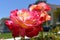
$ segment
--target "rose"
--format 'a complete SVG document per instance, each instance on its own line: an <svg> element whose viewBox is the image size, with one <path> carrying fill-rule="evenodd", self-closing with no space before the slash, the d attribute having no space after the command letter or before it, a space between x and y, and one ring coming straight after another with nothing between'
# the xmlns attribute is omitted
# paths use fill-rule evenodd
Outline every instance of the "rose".
<svg viewBox="0 0 60 40"><path fill-rule="evenodd" d="M16 33L22 36L23 38L24 36L33 37L35 36L38 35L39 31L42 31L44 29L42 27L43 22L50 20L52 18L48 14L47 11L50 10L47 4L44 3L40 3L36 5L33 5L30 7L29 10L23 9L22 10L13 10L13 11L12 10L10 15L10 19L11 19L12 23L11 25L9 25L9 22L7 24L8 26L14 28L14 29L10 29L14 35L13 36L16 35L15 33ZM44 4L43 6L42 4ZM13 25L11 26L11 25ZM46 6L47 5L47 6ZM48 18L48 19L47 19ZM16 31L16 32L15 32Z"/></svg>

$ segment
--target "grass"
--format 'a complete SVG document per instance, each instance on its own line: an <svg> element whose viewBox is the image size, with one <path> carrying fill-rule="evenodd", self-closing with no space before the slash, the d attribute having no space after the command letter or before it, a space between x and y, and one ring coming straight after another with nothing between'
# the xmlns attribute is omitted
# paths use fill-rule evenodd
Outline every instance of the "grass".
<svg viewBox="0 0 60 40"><path fill-rule="evenodd" d="M12 37L11 33L0 33L0 38L4 38L4 39L8 38L12 38Z"/></svg>

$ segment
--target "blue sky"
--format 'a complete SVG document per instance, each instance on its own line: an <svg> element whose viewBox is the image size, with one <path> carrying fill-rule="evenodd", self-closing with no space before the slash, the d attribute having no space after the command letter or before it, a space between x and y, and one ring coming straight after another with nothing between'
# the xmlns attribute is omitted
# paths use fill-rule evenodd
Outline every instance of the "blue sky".
<svg viewBox="0 0 60 40"><path fill-rule="evenodd" d="M18 9L26 8L27 9L29 4L31 4L37 1L35 0L0 0L0 18L7 17L9 17L10 13L11 10ZM60 5L60 0L47 0L47 3L53 4Z"/></svg>

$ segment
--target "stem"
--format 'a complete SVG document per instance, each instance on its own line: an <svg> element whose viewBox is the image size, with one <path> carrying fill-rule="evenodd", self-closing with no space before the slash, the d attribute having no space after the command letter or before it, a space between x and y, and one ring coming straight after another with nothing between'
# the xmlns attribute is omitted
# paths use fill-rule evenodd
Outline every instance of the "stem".
<svg viewBox="0 0 60 40"><path fill-rule="evenodd" d="M57 34L57 27L56 29L56 36Z"/></svg>
<svg viewBox="0 0 60 40"><path fill-rule="evenodd" d="M14 39L15 40L15 36Z"/></svg>
<svg viewBox="0 0 60 40"><path fill-rule="evenodd" d="M48 22L46 20L46 25L48 28Z"/></svg>
<svg viewBox="0 0 60 40"><path fill-rule="evenodd" d="M25 40L25 38L23 37L21 37L21 40Z"/></svg>
<svg viewBox="0 0 60 40"><path fill-rule="evenodd" d="M32 37L30 40L34 40L36 39Z"/></svg>
<svg viewBox="0 0 60 40"><path fill-rule="evenodd" d="M42 30L39 34L39 39L42 40L43 40L43 32Z"/></svg>
<svg viewBox="0 0 60 40"><path fill-rule="evenodd" d="M43 40L43 30L41 33L42 37L41 40Z"/></svg>

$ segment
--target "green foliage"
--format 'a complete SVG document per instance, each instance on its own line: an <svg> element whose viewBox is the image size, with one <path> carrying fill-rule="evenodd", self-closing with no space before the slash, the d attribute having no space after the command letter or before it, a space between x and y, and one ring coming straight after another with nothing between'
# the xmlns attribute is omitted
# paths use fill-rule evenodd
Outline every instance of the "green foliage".
<svg viewBox="0 0 60 40"><path fill-rule="evenodd" d="M60 8L57 8L56 11L56 13L60 13Z"/></svg>
<svg viewBox="0 0 60 40"><path fill-rule="evenodd" d="M0 33L0 38L4 38L4 39L8 38L12 38L12 34L10 33Z"/></svg>
<svg viewBox="0 0 60 40"><path fill-rule="evenodd" d="M57 16L60 14L60 8L56 8L56 10L53 10L54 15Z"/></svg>

